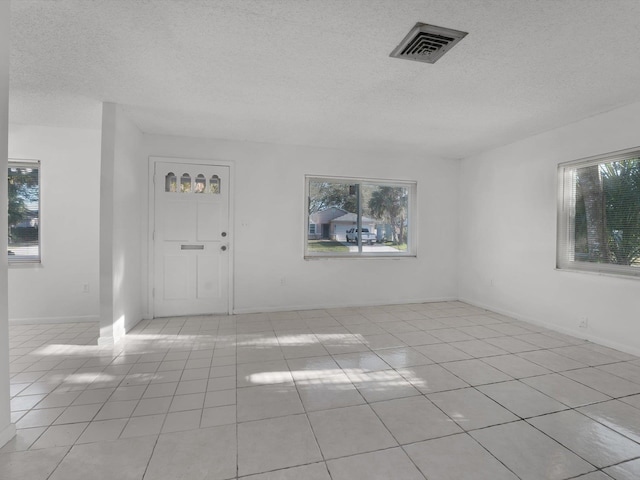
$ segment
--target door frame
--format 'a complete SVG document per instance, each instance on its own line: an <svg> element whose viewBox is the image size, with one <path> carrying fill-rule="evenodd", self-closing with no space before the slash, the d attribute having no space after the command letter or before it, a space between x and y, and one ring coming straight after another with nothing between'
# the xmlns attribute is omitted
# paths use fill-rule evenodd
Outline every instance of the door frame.
<svg viewBox="0 0 640 480"><path fill-rule="evenodd" d="M229 217L228 230L229 234L228 243L229 253L227 314L233 314L234 298L234 266L235 262L234 233L234 205L235 179L233 162L210 159L178 157L149 156L148 163L148 223L147 238L148 252L146 261L147 279L146 299L148 318L155 318L154 292L155 284L155 242L154 238L155 224L155 189L154 178L157 163L171 163L229 167L228 213Z"/></svg>

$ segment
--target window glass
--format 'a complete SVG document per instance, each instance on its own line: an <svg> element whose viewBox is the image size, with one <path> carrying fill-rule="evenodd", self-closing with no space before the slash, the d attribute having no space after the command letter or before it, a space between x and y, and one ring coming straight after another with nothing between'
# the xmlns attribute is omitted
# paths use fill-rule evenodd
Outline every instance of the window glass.
<svg viewBox="0 0 640 480"><path fill-rule="evenodd" d="M181 192L183 193L187 193L191 192L191 178L189 174L184 172L181 178Z"/></svg>
<svg viewBox="0 0 640 480"><path fill-rule="evenodd" d="M165 192L177 192L177 180L176 175L172 172L170 172L166 175L165 180Z"/></svg>
<svg viewBox="0 0 640 480"><path fill-rule="evenodd" d="M9 263L32 262L40 262L40 166L39 162L19 162L10 160L8 166L8 255Z"/></svg>
<svg viewBox="0 0 640 480"><path fill-rule="evenodd" d="M382 256L415 255L416 247L413 233L414 221L411 216L414 209L416 183L381 180L370 180L355 178L331 178L307 177L307 230L305 254L307 257L320 256Z"/></svg>
<svg viewBox="0 0 640 480"><path fill-rule="evenodd" d="M215 194L219 194L220 192L220 179L218 175L213 175L210 180L210 193Z"/></svg>
<svg viewBox="0 0 640 480"><path fill-rule="evenodd" d="M198 174L195 180L195 193L205 193L206 187L206 179L204 175L202 174Z"/></svg>
<svg viewBox="0 0 640 480"><path fill-rule="evenodd" d="M594 158L571 164L561 165L561 202L559 212L558 267L635 275L640 275L640 151L635 151Z"/></svg>

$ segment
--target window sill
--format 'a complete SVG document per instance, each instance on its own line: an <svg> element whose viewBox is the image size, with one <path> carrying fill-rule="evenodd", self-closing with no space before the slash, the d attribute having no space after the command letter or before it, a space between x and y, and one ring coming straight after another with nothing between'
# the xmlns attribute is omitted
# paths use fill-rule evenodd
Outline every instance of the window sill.
<svg viewBox="0 0 640 480"><path fill-rule="evenodd" d="M597 270L585 268L575 267L556 267L555 270L561 272L583 274L598 276L611 277L621 279L640 280L640 268L637 273L635 272L625 273L627 272L621 272L617 270Z"/></svg>
<svg viewBox="0 0 640 480"><path fill-rule="evenodd" d="M390 260L413 259L417 258L417 254L396 254L392 255L378 254L368 254L364 253L359 255L348 254L340 255L333 254L331 255L305 255L303 260L332 260L336 259L340 260L345 259L355 260L370 259Z"/></svg>
<svg viewBox="0 0 640 480"><path fill-rule="evenodd" d="M8 262L8 268L11 269L15 268L18 269L28 269L43 268L42 262L40 261L21 261L16 262Z"/></svg>

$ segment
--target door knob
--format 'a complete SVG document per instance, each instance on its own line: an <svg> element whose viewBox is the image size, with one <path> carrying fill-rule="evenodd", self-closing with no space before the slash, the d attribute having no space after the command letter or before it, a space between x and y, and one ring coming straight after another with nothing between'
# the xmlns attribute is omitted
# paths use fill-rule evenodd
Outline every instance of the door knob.
<svg viewBox="0 0 640 480"><path fill-rule="evenodd" d="M225 245L223 245L220 247L221 251L225 251L227 250L227 246Z"/></svg>

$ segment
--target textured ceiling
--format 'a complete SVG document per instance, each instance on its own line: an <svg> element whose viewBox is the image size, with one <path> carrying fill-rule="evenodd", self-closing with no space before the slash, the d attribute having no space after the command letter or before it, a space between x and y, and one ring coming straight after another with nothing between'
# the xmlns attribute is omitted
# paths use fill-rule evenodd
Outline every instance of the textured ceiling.
<svg viewBox="0 0 640 480"><path fill-rule="evenodd" d="M640 0L84 0L12 0L10 122L100 128L101 101L119 102L143 132L265 142L415 152L459 159L629 103L640 101L640 27ZM418 21L465 31L470 34L434 65L389 58L389 54Z"/></svg>

